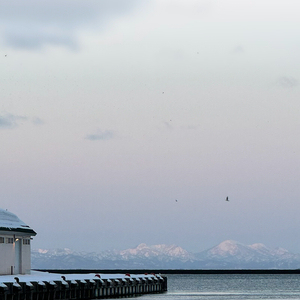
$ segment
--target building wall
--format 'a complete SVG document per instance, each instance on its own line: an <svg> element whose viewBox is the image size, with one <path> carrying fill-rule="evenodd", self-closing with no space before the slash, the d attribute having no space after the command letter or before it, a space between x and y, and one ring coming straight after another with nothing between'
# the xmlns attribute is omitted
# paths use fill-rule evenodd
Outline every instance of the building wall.
<svg viewBox="0 0 300 300"><path fill-rule="evenodd" d="M30 241L31 243L30 237L27 237L22 239L22 273L25 274L29 274L31 269L31 248ZM29 243L29 244L27 243L28 241Z"/></svg>
<svg viewBox="0 0 300 300"><path fill-rule="evenodd" d="M15 256L14 249L14 244L10 243L7 243L7 239L8 237L13 238L13 236L3 235L0 232L0 253L1 257L0 262L0 274L3 275L8 274L12 274L12 267L14 267L14 260ZM4 243L3 241L2 237L3 239L4 237Z"/></svg>
<svg viewBox="0 0 300 300"><path fill-rule="evenodd" d="M30 236L21 234L16 232L15 234L8 234L5 232L0 231L0 275L21 274L29 274L31 267L31 253Z"/></svg>

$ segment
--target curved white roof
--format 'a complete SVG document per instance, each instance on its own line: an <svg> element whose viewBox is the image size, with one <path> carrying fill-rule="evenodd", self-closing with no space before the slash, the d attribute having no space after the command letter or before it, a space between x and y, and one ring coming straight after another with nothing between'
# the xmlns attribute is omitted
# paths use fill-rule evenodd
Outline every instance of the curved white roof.
<svg viewBox="0 0 300 300"><path fill-rule="evenodd" d="M22 221L14 214L6 210L0 209L0 231L13 231L30 233L32 235L36 235L36 232Z"/></svg>

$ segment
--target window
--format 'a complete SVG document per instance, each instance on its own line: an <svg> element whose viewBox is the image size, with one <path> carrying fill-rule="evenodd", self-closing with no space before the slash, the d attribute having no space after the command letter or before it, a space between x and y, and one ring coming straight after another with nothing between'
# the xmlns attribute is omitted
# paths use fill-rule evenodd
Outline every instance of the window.
<svg viewBox="0 0 300 300"><path fill-rule="evenodd" d="M7 237L6 239L6 243L9 244L13 244L13 238L11 238Z"/></svg>
<svg viewBox="0 0 300 300"><path fill-rule="evenodd" d="M30 239L23 239L23 245L30 245Z"/></svg>
<svg viewBox="0 0 300 300"><path fill-rule="evenodd" d="M4 237L0 237L0 243L4 243L5 242L5 238Z"/></svg>

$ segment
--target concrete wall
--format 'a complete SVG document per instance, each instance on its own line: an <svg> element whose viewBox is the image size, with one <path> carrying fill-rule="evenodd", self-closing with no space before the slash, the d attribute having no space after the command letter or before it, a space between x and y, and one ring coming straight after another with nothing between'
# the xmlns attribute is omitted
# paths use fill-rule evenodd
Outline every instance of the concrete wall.
<svg viewBox="0 0 300 300"><path fill-rule="evenodd" d="M14 268L15 258L14 244L7 244L6 241L3 242L5 243L0 243L0 275L7 275L12 274L11 272L12 268L11 270L12 265ZM6 237L11 237L13 236L2 235L0 231L0 237L4 237L4 239L6 239Z"/></svg>
<svg viewBox="0 0 300 300"><path fill-rule="evenodd" d="M30 243L30 236L22 234L15 232L15 234L9 234L6 232L0 231L0 241L3 241L3 237L5 242L0 243L0 275L23 274L29 274L31 267L31 245L26 243ZM24 245L23 239L27 240Z"/></svg>
<svg viewBox="0 0 300 300"><path fill-rule="evenodd" d="M31 266L31 245L26 244L22 243L22 273L25 274L30 274ZM29 238L27 236L27 240L28 239L30 240L30 236Z"/></svg>

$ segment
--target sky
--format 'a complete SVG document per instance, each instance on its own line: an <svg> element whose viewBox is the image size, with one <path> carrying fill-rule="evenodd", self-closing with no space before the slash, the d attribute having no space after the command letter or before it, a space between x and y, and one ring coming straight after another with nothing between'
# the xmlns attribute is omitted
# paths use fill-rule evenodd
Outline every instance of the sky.
<svg viewBox="0 0 300 300"><path fill-rule="evenodd" d="M300 172L300 31L299 14L300 4L298 0L78 0L14 1L0 0L0 177L1 207L14 213L37 232L31 248L69 248L74 250L96 252L105 250L133 248L139 244L174 244L192 252L201 252L229 238L245 244L262 243L269 247L282 247L300 254L299 184Z"/></svg>

